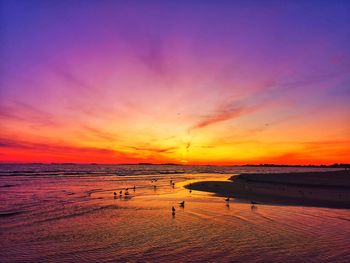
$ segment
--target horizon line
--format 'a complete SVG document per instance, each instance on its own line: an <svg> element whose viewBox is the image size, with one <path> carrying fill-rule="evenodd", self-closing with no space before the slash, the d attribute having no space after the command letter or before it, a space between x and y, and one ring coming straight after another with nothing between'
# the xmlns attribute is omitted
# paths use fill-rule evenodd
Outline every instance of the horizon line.
<svg viewBox="0 0 350 263"><path fill-rule="evenodd" d="M190 166L274 166L297 167L327 167L346 166L350 166L350 163L344 163L322 164L293 164L273 163L261 163L253 164L255 163L235 164L199 164L177 163L151 163L147 162L129 163L106 163L84 162L29 162L1 162L0 160L0 165L26 165L30 164L53 165L167 165Z"/></svg>

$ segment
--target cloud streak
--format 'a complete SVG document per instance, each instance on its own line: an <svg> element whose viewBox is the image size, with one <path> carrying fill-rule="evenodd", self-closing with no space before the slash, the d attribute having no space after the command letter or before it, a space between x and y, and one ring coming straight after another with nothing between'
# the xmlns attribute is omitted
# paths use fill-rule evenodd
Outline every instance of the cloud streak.
<svg viewBox="0 0 350 263"><path fill-rule="evenodd" d="M163 148L147 147L143 147L131 146L127 146L127 148L129 148L133 149L137 151L151 152L156 153L170 153L174 151L178 147L169 147Z"/></svg>
<svg viewBox="0 0 350 263"><path fill-rule="evenodd" d="M109 154L120 154L122 153L111 149L92 147L84 147L72 146L61 144L38 143L20 140L13 140L4 138L0 138L0 148L9 148L27 150L32 150L44 152L63 153L73 153L82 154L86 153Z"/></svg>
<svg viewBox="0 0 350 263"><path fill-rule="evenodd" d="M3 119L12 120L43 126L53 126L58 125L58 121L54 117L53 115L43 110L37 108L26 103L21 102L17 101L12 101L11 105L0 105L0 118Z"/></svg>
<svg viewBox="0 0 350 263"><path fill-rule="evenodd" d="M260 108L260 106L241 106L240 103L234 102L230 103L221 105L214 111L209 114L208 114L203 117L196 123L192 126L190 127L189 131L193 131L192 130L204 128L211 125L229 120L236 119L242 116L247 115L254 112Z"/></svg>
<svg viewBox="0 0 350 263"><path fill-rule="evenodd" d="M100 139L104 141L108 141L111 142L116 140L116 135L112 133L104 131L103 130L92 127L86 125L82 125L81 128L82 129L79 129L81 135L88 138L92 138L91 137Z"/></svg>

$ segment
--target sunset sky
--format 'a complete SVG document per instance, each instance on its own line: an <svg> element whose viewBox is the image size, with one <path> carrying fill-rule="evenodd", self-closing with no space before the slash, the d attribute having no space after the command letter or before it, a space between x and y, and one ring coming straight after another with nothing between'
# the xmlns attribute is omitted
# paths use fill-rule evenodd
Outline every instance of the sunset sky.
<svg viewBox="0 0 350 263"><path fill-rule="evenodd" d="M350 1L134 1L0 1L0 161L5 162L65 162L128 163L146 162L161 163L206 164L282 163L287 164L329 164L337 162L350 162Z"/></svg>

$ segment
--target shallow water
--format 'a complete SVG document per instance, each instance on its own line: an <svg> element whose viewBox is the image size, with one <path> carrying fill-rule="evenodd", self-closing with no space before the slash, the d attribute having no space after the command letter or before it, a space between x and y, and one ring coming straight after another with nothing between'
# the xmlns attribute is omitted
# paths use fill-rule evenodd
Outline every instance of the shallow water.
<svg viewBox="0 0 350 263"><path fill-rule="evenodd" d="M245 201L236 199L232 200L229 205L221 198L208 193L194 191L190 192L181 186L191 182L205 179L225 180L232 174L169 174L135 175L123 176L94 174L56 175L42 173L22 174L18 172L15 176L7 174L0 176L0 262L86 262L90 261L109 262L123 261L136 262L273 262L350 262L350 210L306 207L259 205L254 209ZM135 185L137 190L129 189L129 198L119 197L119 191ZM172 205L176 208L176 214L172 217L171 210ZM234 172L244 168L232 168L227 172ZM185 200L185 207L181 208L178 203ZM170 179L175 182L174 188L170 183ZM117 199L113 195L113 191L117 192Z"/></svg>

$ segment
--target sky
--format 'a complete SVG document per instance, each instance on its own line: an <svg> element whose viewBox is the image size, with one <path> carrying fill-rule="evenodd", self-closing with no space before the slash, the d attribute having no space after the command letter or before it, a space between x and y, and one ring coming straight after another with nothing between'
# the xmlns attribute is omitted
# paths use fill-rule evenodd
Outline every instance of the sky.
<svg viewBox="0 0 350 263"><path fill-rule="evenodd" d="M137 163L141 162L221 165L271 163L280 164L326 164L350 162L350 1L344 1L170 1L96 1L10 1L0 0L0 162Z"/></svg>

